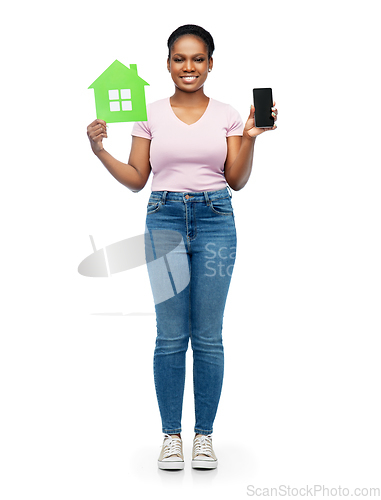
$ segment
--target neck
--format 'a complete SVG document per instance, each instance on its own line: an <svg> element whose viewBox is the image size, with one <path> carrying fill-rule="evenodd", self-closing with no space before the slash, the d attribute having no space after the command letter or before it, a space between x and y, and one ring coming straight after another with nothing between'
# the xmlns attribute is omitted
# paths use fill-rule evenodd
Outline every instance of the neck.
<svg viewBox="0 0 381 500"><path fill-rule="evenodd" d="M181 90L176 87L173 95L170 99L172 105L176 106L187 107L195 107L200 106L208 102L209 98L205 95L203 87L198 90L194 92L185 92Z"/></svg>

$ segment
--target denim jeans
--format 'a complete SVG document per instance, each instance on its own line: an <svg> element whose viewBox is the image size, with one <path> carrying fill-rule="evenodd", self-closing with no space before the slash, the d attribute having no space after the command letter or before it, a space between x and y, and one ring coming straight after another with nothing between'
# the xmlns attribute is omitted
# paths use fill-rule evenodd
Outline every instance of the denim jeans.
<svg viewBox="0 0 381 500"><path fill-rule="evenodd" d="M186 354L190 338L193 352L193 383L195 410L195 432L201 434L211 434L223 383L224 357L222 338L223 315L236 255L236 232L230 192L226 188L218 191L184 193L163 191L151 193L147 208L146 227L146 243L150 243L155 232L165 231L180 235L181 243L176 248L182 255L175 260L176 266L167 266L168 276L157 268L147 265L155 302L157 334L154 356L154 381L164 433L173 434L181 432L181 423L185 376ZM158 299L160 285L165 280L172 283L173 291L167 300ZM176 283L183 281L179 291Z"/></svg>

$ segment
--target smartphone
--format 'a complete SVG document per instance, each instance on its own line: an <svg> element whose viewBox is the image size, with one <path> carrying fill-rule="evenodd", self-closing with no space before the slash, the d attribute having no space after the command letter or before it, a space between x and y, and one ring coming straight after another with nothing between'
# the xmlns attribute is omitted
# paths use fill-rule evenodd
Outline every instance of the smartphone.
<svg viewBox="0 0 381 500"><path fill-rule="evenodd" d="M255 112L255 127L264 128L270 128L274 126L274 119L272 116L272 109L273 105L272 88L254 88L253 91L254 102Z"/></svg>

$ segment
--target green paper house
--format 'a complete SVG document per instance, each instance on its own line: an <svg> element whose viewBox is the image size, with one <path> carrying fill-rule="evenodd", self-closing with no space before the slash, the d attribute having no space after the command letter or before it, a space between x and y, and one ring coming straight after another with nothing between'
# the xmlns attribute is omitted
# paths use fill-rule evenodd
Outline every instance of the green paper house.
<svg viewBox="0 0 381 500"><path fill-rule="evenodd" d="M116 60L87 88L94 90L96 109L96 115L98 119L102 119L108 123L124 122L147 121L145 94L145 86L150 85L137 75L137 64L130 64L129 68Z"/></svg>

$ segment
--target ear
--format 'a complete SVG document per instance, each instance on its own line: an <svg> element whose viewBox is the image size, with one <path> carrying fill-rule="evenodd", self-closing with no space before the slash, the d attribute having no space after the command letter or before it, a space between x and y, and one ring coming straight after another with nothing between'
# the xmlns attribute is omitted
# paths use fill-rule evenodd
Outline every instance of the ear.
<svg viewBox="0 0 381 500"><path fill-rule="evenodd" d="M209 61L209 70L212 70L213 64L213 58L211 57Z"/></svg>
<svg viewBox="0 0 381 500"><path fill-rule="evenodd" d="M170 61L168 57L167 62L167 68L169 72L170 70Z"/></svg>

